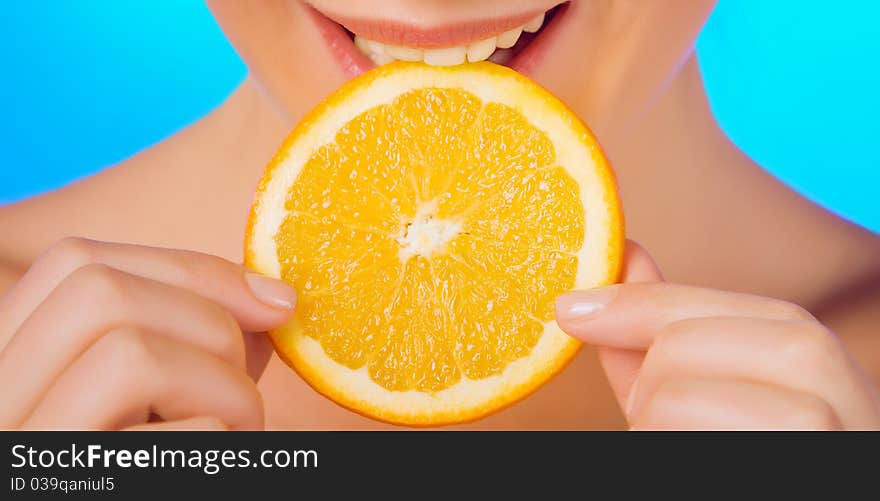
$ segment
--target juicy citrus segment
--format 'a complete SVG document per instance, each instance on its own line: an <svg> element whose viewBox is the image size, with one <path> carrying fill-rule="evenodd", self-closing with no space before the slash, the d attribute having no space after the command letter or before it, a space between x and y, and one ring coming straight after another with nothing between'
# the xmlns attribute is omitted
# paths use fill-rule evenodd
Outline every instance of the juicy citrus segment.
<svg viewBox="0 0 880 501"><path fill-rule="evenodd" d="M388 333L386 342L369 365L369 373L371 378L386 389L398 391L412 390L432 392L444 389L457 382L461 377L454 351L455 339L448 335L449 327L446 312L435 296L435 283L430 261L422 256L416 256L409 259L399 288L387 315L387 324L382 326Z"/></svg>
<svg viewBox="0 0 880 501"><path fill-rule="evenodd" d="M543 321L552 320L552 300L573 285L578 258L564 253L578 250L584 237L584 215L576 184L562 168L549 167L556 158L547 136L528 124L520 112L499 102L485 105L468 90L429 87L404 93L388 105L373 107L347 123L336 137L337 144L321 147L308 161L291 188L286 208L290 211L275 239L283 278L307 291L322 288L322 298L300 312L305 334L319 341L330 358L354 370L369 363L369 377L389 391L440 391L458 382L463 371L472 380L500 373L509 362L526 355L539 337ZM476 292L462 295L452 305L438 300L436 289L443 288Z"/></svg>
<svg viewBox="0 0 880 501"><path fill-rule="evenodd" d="M348 84L321 106L290 136L261 182L246 239L246 264L294 285L300 296L294 321L271 334L278 353L314 387L345 406L379 419L406 424L436 424L476 418L524 396L560 369L580 345L557 329L553 319L555 297L569 289L610 283L618 277L623 234L614 181L590 133L567 110L535 84L510 71L485 62L451 69L412 64L390 64Z"/></svg>
<svg viewBox="0 0 880 501"><path fill-rule="evenodd" d="M425 88L411 91L399 96L394 102L393 124L398 133L397 141L408 146L400 151L408 156L411 167L410 176L418 191L417 195L422 200L432 200L445 192L450 181L449 175L457 172L469 151L469 142L462 140L470 136L483 104L470 93L455 89Z"/></svg>
<svg viewBox="0 0 880 501"><path fill-rule="evenodd" d="M485 197L500 195L499 190L510 183L519 181L519 176L550 166L555 157L552 145L546 135L529 124L520 113L508 106L490 102L485 105L478 125L467 138L465 151L451 184L445 192L440 194L439 203L440 217L447 217L460 213L476 201L485 201Z"/></svg>

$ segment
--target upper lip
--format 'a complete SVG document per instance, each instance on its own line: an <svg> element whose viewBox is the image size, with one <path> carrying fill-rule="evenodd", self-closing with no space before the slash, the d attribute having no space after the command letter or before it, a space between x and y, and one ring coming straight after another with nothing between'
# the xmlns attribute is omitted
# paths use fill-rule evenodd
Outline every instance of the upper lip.
<svg viewBox="0 0 880 501"><path fill-rule="evenodd" d="M551 9L562 2L558 2L545 8L518 13L503 17L494 17L437 25L420 25L397 20L352 18L330 12L320 11L323 15L355 34L368 39L387 44L409 47L434 48L457 46L486 39L525 24L538 15Z"/></svg>

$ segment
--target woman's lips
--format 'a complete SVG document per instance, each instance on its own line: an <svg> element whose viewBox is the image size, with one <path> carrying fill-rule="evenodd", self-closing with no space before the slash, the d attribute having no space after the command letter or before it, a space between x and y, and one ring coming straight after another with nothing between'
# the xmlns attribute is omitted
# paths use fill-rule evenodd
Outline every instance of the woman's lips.
<svg viewBox="0 0 880 501"><path fill-rule="evenodd" d="M364 53L357 49L345 29L312 7L307 7L308 11L336 61L340 64L344 73L352 79L376 66Z"/></svg>
<svg viewBox="0 0 880 501"><path fill-rule="evenodd" d="M536 10L502 18L495 18L476 20L430 27L418 26L412 24L390 20L377 20L351 19L331 14L323 14L351 32L364 38L385 44L426 49L458 46L485 39L524 25L546 11Z"/></svg>
<svg viewBox="0 0 880 501"><path fill-rule="evenodd" d="M531 71L540 61L554 39L568 3L555 6L548 11L531 11L503 18L497 18L432 27L417 26L385 20L351 20L334 17L337 21L311 7L309 11L334 57L348 76L354 77L376 66L396 60L424 61L428 64L446 66L487 59L525 73Z"/></svg>

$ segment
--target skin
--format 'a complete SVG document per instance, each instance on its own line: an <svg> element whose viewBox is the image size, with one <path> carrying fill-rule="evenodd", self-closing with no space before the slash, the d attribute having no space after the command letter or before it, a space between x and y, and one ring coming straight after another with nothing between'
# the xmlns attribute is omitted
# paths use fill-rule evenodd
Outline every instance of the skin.
<svg viewBox="0 0 880 501"><path fill-rule="evenodd" d="M567 294L558 300L557 319L565 331L589 343L570 367L534 395L500 413L458 428L811 429L880 429L880 337L880 239L816 207L773 179L728 141L711 115L692 48L714 0L575 0L567 14L574 19L530 76L559 96L595 130L618 173L630 237L642 243L626 248L626 284ZM262 331L284 322L295 307L295 293L280 283L248 275L240 265L242 235L253 190L266 162L295 122L346 78L297 0L236 1L208 1L219 23L250 68L250 76L219 109L181 133L115 167L58 191L0 209L0 234L16 236L0 243L0 380L17 382L0 386L0 428L152 429L387 428L340 408L316 394L271 353ZM436 24L551 7L553 2L534 0L457 0L387 1L321 0L313 5L354 16L381 12L390 20Z"/></svg>

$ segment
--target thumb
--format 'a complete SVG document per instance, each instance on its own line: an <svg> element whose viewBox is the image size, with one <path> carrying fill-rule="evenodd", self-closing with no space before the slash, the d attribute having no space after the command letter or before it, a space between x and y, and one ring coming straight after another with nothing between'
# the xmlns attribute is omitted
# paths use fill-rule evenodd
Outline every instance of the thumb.
<svg viewBox="0 0 880 501"><path fill-rule="evenodd" d="M655 282L664 281L662 273L650 254L639 244L631 240L627 240L624 255L624 264L621 282L627 283L640 282Z"/></svg>
<svg viewBox="0 0 880 501"><path fill-rule="evenodd" d="M249 376L254 382L258 382L262 376L273 352L273 346L267 333L263 332L245 332L243 335L246 357L246 371Z"/></svg>
<svg viewBox="0 0 880 501"><path fill-rule="evenodd" d="M599 357L607 378L621 408L627 413L629 397L635 384L646 353L640 350L630 350L608 347L601 347L598 351ZM652 282L663 281L663 277L661 272L653 259L645 249L634 241L628 240L624 252L624 267L622 275L622 282Z"/></svg>

